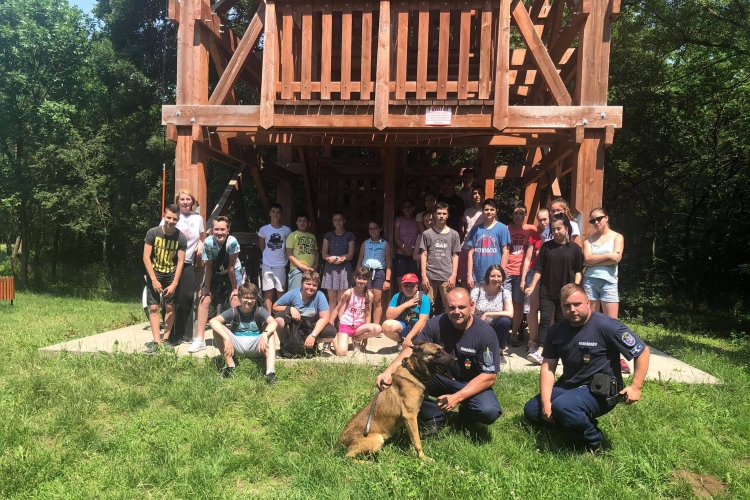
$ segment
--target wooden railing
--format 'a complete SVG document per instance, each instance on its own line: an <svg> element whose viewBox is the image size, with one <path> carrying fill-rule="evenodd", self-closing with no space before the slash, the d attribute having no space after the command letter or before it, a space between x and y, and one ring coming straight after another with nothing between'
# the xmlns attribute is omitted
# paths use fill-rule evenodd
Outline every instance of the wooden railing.
<svg viewBox="0 0 750 500"><path fill-rule="evenodd" d="M14 277L0 277L0 300L10 300L12 306L15 298Z"/></svg>

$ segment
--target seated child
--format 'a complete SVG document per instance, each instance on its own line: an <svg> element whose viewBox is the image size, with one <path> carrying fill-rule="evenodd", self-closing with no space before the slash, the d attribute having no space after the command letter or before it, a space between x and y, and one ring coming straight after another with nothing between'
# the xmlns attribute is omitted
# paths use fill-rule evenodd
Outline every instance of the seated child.
<svg viewBox="0 0 750 500"><path fill-rule="evenodd" d="M380 325L368 322L371 317L373 306L373 291L367 289L370 277L370 271L364 267L360 267L353 274L355 286L343 292L341 297L332 314L330 320L332 325L338 316L339 324L338 333L334 341L335 353L339 356L345 356L348 352L349 337L353 338L354 352L361 351L366 344L366 339L372 337L380 335L382 329Z"/></svg>
<svg viewBox="0 0 750 500"><path fill-rule="evenodd" d="M383 333L390 339L398 343L400 349L403 344L410 347L412 338L420 332L429 318L430 310L430 303L428 295L418 291L418 278L413 272L403 276L401 283L403 291L393 296L386 312L386 320L383 325Z"/></svg>
<svg viewBox="0 0 750 500"><path fill-rule="evenodd" d="M266 360L266 379L268 384L275 384L277 380L275 373L275 364L276 348L274 336L277 327L277 323L267 310L258 304L258 287L252 283L245 283L239 287L238 292L241 302L241 306L231 308L210 320L210 325L214 333L215 346L221 351L224 357L226 366L223 372L225 376L230 376L235 367L235 356L253 358L265 356Z"/></svg>

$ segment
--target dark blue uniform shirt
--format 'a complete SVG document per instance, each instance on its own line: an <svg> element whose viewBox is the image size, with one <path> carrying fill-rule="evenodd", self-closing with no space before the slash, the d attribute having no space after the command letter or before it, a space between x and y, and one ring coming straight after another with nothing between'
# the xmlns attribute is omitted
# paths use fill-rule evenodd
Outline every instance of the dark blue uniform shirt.
<svg viewBox="0 0 750 500"><path fill-rule="evenodd" d="M597 312L592 312L588 321L582 327L573 327L567 320L561 321L550 327L544 346L542 356L548 359L561 359L563 364L563 375L555 382L557 386L572 388L587 384L592 376L597 373L608 373L622 383L622 377L619 359L620 353L629 360L639 356L645 350L645 343L622 323Z"/></svg>
<svg viewBox="0 0 750 500"><path fill-rule="evenodd" d="M457 361L451 368L451 373L454 379L463 382L468 382L481 373L498 374L499 346L496 334L490 325L474 316L471 327L463 331L456 329L446 314L442 314L429 320L415 339L439 344L450 354L456 357Z"/></svg>

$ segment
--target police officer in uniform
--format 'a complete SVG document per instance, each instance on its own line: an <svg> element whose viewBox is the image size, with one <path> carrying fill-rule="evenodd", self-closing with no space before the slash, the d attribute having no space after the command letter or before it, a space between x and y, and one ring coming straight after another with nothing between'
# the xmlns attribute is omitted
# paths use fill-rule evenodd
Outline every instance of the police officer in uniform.
<svg viewBox="0 0 750 500"><path fill-rule="evenodd" d="M524 413L526 419L535 424L553 423L575 442L592 451L600 450L603 435L597 424L597 418L611 411L620 400L629 405L640 400L642 387L648 368L650 353L648 346L621 322L591 310L589 301L583 288L577 284L568 284L561 289L560 300L565 320L557 323L550 328L542 353L543 360L540 378L540 394L526 403ZM630 386L624 387L619 360L620 353L629 360L635 358L635 369ZM563 360L563 374L558 380L554 381L558 358ZM603 380L611 384L610 396L599 394L606 391Z"/></svg>
<svg viewBox="0 0 750 500"><path fill-rule="evenodd" d="M439 344L450 354L456 357L457 361L451 368L450 376L436 374L428 382L427 393L437 400L425 398L419 413L419 422L428 426L428 432L439 430L444 424L445 412L449 412L458 407L461 424L491 424L503 413L492 387L496 379L499 368L497 361L500 355L498 339L492 327L474 316L474 305L467 290L456 287L447 294L446 312L428 321L415 339ZM412 349L404 345L403 351L377 379L376 384L382 391L391 384L392 375L401 364L403 359L411 355Z"/></svg>

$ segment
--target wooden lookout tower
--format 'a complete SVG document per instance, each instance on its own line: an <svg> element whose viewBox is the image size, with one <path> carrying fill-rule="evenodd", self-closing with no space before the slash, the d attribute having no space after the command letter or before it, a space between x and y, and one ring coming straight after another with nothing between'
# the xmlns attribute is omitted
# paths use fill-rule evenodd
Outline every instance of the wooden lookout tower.
<svg viewBox="0 0 750 500"><path fill-rule="evenodd" d="M387 214L394 212L397 188L409 174L410 166L405 164L406 148L479 147L482 154L479 178L485 182L488 197L493 195L495 178L519 177L532 215L540 204L540 192L559 194L558 179L571 173L571 205L585 215L602 201L604 149L613 142L614 129L622 126L622 108L607 105L611 23L619 12L619 0L259 0L257 10L241 39L221 23L237 0L169 0L169 20L179 24L176 104L162 107L168 138L176 142L176 188L189 188L206 207L206 163L209 156L233 169L234 175L217 210L221 210L243 175L252 175L265 205L268 201L260 181L275 183L278 201L290 208L297 179L304 178L309 210L319 217L338 206L368 203ZM368 160L341 162L325 156L326 146L372 147L379 153ZM500 147L523 147L526 152L524 164L510 167L495 164L495 150ZM259 96L259 104L241 104L235 86L241 81ZM261 161L256 145L278 146L277 164ZM209 83L209 64L215 69L219 81ZM393 232L388 217L384 217L386 238Z"/></svg>

